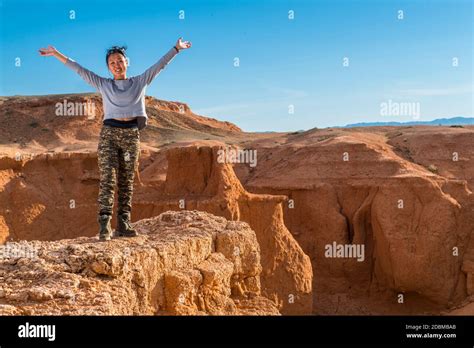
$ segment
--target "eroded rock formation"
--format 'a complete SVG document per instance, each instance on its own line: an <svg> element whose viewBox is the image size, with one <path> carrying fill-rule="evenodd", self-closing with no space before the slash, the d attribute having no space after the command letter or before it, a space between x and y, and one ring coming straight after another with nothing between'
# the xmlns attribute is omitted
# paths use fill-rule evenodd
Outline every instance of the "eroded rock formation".
<svg viewBox="0 0 474 348"><path fill-rule="evenodd" d="M283 314L307 314L312 312L312 272L310 260L284 225L282 203L286 198L282 196L251 194L245 191L228 163L218 163L217 158L218 147L190 147L170 149L167 153L168 168L165 182L152 182L141 184L137 181L134 203L133 220L137 220L155 216L170 210L196 210L205 211L231 220L246 221L255 232L260 245L263 271L261 278L263 294L273 301ZM84 236L93 236L97 233L96 204L98 175L95 155L66 153L54 155L45 154L26 160L3 159L4 186L0 194L2 204L0 214L5 221L2 232L3 240L18 240L25 239L54 240Z"/></svg>
<svg viewBox="0 0 474 348"><path fill-rule="evenodd" d="M214 315L279 315L278 311L273 302L261 295L260 275L262 270L259 245L255 234L246 223L227 220L207 213L194 211L168 212L156 217L139 221L135 226L140 232L140 237L115 239L108 242L100 242L95 238L84 237L57 241L35 241L11 243L3 246L0 261L0 315Z"/></svg>
<svg viewBox="0 0 474 348"><path fill-rule="evenodd" d="M140 168L135 187L133 221L149 218L170 210L201 210L235 221L246 221L254 231L261 248L261 290L265 297L271 299L283 314L389 314L472 313L474 290L474 237L473 155L474 131L473 126L455 127L376 127L341 129L318 129L289 133L244 133L235 125L195 115L186 104L147 98L150 126L143 132ZM98 184L97 159L95 152L101 114L100 97L95 94L0 98L2 120L10 131L1 133L0 157L0 243L25 239L49 241L97 235L96 204ZM231 144L258 151L258 166L218 164L215 145L225 146ZM97 103L98 118L67 118L54 116L54 104L65 99L79 103L87 101ZM364 260L348 257L327 257L325 248L334 244L343 247L364 246ZM187 282L195 282L195 277L191 274L182 277Z"/></svg>
<svg viewBox="0 0 474 348"><path fill-rule="evenodd" d="M469 300L472 293L472 271L474 219L474 197L469 187L469 150L450 142L451 148L437 159L441 172L458 173L459 177L438 175L427 168L429 160L424 161L424 165L400 157L398 150L387 143L384 136L353 131L348 135L322 138L317 130L289 137L287 143L279 147L256 147L259 152L259 165L252 171L240 164L236 171L248 191L288 196L294 205L284 204L285 224L312 260L314 273L315 313L434 313ZM325 247L335 242L339 245L364 245L366 258L361 262L351 257L329 258L325 255ZM451 152L457 151L463 155L458 162L450 161ZM473 134L461 130L463 138L474 140ZM418 158L436 157L428 151L431 157L419 151ZM403 295L403 303L398 302L399 295ZM437 144L436 148L441 149L443 145Z"/></svg>

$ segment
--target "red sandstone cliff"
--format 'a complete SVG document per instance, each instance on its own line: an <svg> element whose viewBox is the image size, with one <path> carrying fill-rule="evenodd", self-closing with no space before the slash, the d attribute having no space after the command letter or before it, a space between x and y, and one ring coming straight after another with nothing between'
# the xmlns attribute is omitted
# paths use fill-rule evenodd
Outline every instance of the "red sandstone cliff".
<svg viewBox="0 0 474 348"><path fill-rule="evenodd" d="M376 127L352 129L314 129L306 132L257 134L242 132L233 125L194 115L185 104L147 98L151 127L144 132L139 174L135 187L133 221L153 217L170 210L201 210L230 220L246 222L254 232L260 249L262 271L260 275L261 294L283 314L315 313L322 314L472 314L474 290L474 238L473 155L474 127ZM96 204L98 185L97 161L95 150L100 120L68 119L48 116L51 108L62 96L1 98L1 121L12 126L13 134L1 132L0 157L0 242L23 239L48 241L93 236L97 233ZM216 161L217 146L232 145L257 151L257 165L253 168L246 163L231 165ZM333 243L347 246L364 245L364 260L326 257L325 248ZM185 283L193 283L194 268L182 278ZM71 95L78 100L99 98L95 95Z"/></svg>

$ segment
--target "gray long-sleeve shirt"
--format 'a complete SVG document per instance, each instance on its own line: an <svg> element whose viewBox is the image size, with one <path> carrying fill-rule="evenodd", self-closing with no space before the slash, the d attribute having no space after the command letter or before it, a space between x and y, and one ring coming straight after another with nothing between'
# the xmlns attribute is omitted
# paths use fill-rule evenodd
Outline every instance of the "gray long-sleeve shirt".
<svg viewBox="0 0 474 348"><path fill-rule="evenodd" d="M72 59L68 58L65 65L78 73L87 83L95 88L101 93L103 102L104 114L104 119L117 118L137 117L139 129L143 129L147 123L147 117L145 106L145 96L146 88L160 72L177 54L177 50L173 47L156 63L140 75L131 77L124 80L116 80L99 76L93 72L83 67Z"/></svg>

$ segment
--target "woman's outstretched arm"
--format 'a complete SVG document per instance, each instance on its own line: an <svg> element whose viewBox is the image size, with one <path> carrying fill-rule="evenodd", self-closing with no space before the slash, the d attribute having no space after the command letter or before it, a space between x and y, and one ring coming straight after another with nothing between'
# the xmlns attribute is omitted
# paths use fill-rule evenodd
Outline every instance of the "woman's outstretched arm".
<svg viewBox="0 0 474 348"><path fill-rule="evenodd" d="M47 48L40 48L39 52L41 56L52 56L56 58L70 68L76 72L90 85L99 90L105 78L101 77L89 70L83 67L73 60L59 52L56 48L52 46L48 46Z"/></svg>
<svg viewBox="0 0 474 348"><path fill-rule="evenodd" d="M177 41L174 47L169 50L159 61L145 71L145 72L138 76L138 78L143 80L146 85L149 85L153 80L165 67L181 50L190 48L192 44L188 41L183 41L181 36Z"/></svg>

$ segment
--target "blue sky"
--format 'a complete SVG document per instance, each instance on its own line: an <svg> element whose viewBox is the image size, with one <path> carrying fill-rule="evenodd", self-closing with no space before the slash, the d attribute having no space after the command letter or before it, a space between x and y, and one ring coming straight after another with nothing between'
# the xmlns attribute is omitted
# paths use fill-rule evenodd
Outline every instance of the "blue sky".
<svg viewBox="0 0 474 348"><path fill-rule="evenodd" d="M52 57L39 57L37 50L50 44L85 67L103 76L110 76L105 63L105 49L113 44L127 45L130 59L129 76L137 75L158 60L180 37L192 41L193 47L177 56L148 88L147 93L160 99L187 102L194 112L234 123L247 131L288 131L372 121L394 121L429 120L440 117L473 116L473 1L469 0L248 0L167 0L116 0L112 1L70 0L33 1L29 0L0 0L0 51L0 95L38 95L94 91L81 78ZM389 101L396 103L419 103L420 115L397 114L381 115L381 104ZM185 10L185 20L179 19L179 10ZM16 57L21 58L21 67L14 66ZM234 57L239 57L240 67L234 67ZM287 18L290 10L294 10L294 19ZM349 66L343 66L344 57L349 58ZM75 11L75 20L70 19L70 10ZM459 66L453 66L453 58L457 59ZM397 18L401 9L404 19Z"/></svg>

